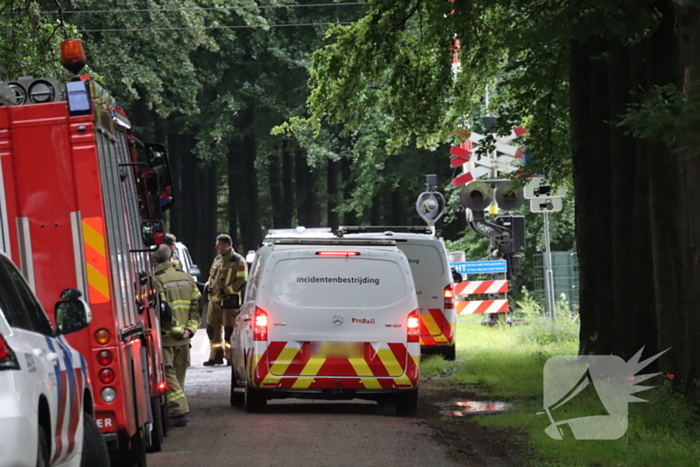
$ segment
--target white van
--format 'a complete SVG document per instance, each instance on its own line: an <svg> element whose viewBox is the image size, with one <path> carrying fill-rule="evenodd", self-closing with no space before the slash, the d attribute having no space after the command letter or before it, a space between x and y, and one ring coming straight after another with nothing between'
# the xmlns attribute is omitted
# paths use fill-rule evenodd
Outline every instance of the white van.
<svg viewBox="0 0 700 467"><path fill-rule="evenodd" d="M319 399L348 399L359 398L395 402L398 414L413 414L417 408L420 357L418 304L408 261L392 241L296 238L270 240L258 250L249 275L247 293L231 340L233 352L231 405L243 403L249 412L264 409L267 399L289 397Z"/></svg>
<svg viewBox="0 0 700 467"><path fill-rule="evenodd" d="M181 242L175 242L177 255L175 256L181 261L183 266L183 270L189 273L198 283L201 272L197 265L193 263L193 261L190 255L187 247Z"/></svg>
<svg viewBox="0 0 700 467"><path fill-rule="evenodd" d="M457 317L454 301L454 285L446 249L442 239L434 235L429 227L413 226L341 226L336 233L339 237L351 239L366 238L394 240L398 248L406 255L411 268L420 310L420 344L422 353L438 353L448 360L454 360L456 355L455 348L455 340Z"/></svg>

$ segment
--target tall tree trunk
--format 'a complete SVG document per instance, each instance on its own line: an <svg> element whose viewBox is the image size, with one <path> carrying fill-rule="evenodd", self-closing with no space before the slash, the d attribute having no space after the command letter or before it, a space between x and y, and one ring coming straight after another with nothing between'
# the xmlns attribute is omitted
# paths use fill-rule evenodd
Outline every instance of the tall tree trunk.
<svg viewBox="0 0 700 467"><path fill-rule="evenodd" d="M347 157L341 159L341 172L343 183L343 201L347 203L348 201L352 199L352 194L355 187L355 183L352 174L352 161ZM349 211L344 214L343 225L357 225L358 221L356 212L354 211Z"/></svg>
<svg viewBox="0 0 700 467"><path fill-rule="evenodd" d="M338 179L340 167L340 163L329 159L327 163L327 225L333 229L339 228L339 215L335 210L338 205Z"/></svg>
<svg viewBox="0 0 700 467"><path fill-rule="evenodd" d="M650 150L647 140L634 139L634 149L629 151L635 155L635 170L628 175L634 177L634 184L630 203L633 199L631 231L629 241L632 247L632 266L628 268L631 280L635 287L634 292L629 298L634 310L634 318L627 321L627 327L623 326L624 323L616 321L616 326L621 326L618 334L623 334L625 329L630 329L629 334L635 334L637 351L644 346L649 355L658 351L656 334L657 324L655 305L656 296L653 275L654 266L651 245L651 231L649 211L649 181L650 175L649 164ZM630 89L646 89L649 85L646 69L646 43L630 47ZM625 195L620 190L620 196Z"/></svg>
<svg viewBox="0 0 700 467"><path fill-rule="evenodd" d="M151 110L151 118L153 122L154 130L154 138L156 143L166 144L167 141L168 129L167 121L159 116L157 112Z"/></svg>
<svg viewBox="0 0 700 467"><path fill-rule="evenodd" d="M683 193L683 207L685 223L684 227L687 233L684 255L686 261L685 274L687 288L684 306L688 313L687 333L691 336L695 336L689 349L690 369L685 387L686 394L692 395L695 389L693 380L700 379L700 344L697 338L700 333L700 317L696 311L700 309L700 217L697 210L700 205L700 144L699 131L694 131L681 138L682 165L685 176L682 181ZM700 28L700 7L687 5L678 8L677 16L679 25L679 40L683 73L683 91L690 101L700 102L700 38L697 33Z"/></svg>
<svg viewBox="0 0 700 467"><path fill-rule="evenodd" d="M281 221L280 228L291 228L294 218L296 205L295 200L294 180L295 176L294 169L294 156L290 150L288 141L283 141L282 158L282 202Z"/></svg>
<svg viewBox="0 0 700 467"><path fill-rule="evenodd" d="M615 331L615 354L627 359L634 355L644 344L640 339L641 323L637 316L641 308L650 306L638 300L640 289L629 266L634 264L636 270L640 266L636 254L640 248L645 248L649 245L639 245L640 232L635 230L634 215L641 200L634 197L640 155L636 153L637 146L632 138L624 135L624 129L612 124L610 128L611 194L610 203L613 213L611 220L610 242L614 256L611 267L611 281L614 285L612 301L612 327ZM609 113L608 120L613 122L626 112L629 101L629 92L632 88L631 75L631 47L625 47L617 38L609 38L609 73L608 77Z"/></svg>
<svg viewBox="0 0 700 467"><path fill-rule="evenodd" d="M169 142L173 159L181 161L173 165L179 167L177 172L173 171L174 178L181 181L180 189L176 193L176 200L172 209L171 220L171 229L178 239L187 245L193 260L202 270L205 275L213 258L213 248L217 225L217 198L218 176L217 172L212 166L202 164L192 152L195 142L191 134L171 135Z"/></svg>
<svg viewBox="0 0 700 467"><path fill-rule="evenodd" d="M242 139L236 140L232 143L231 150L234 154L234 163L236 168L234 194L238 200L236 204L239 222L240 236L240 243L243 248L243 253L257 248L262 239L259 206L259 198L257 176L255 165L257 146L255 135L244 135Z"/></svg>
<svg viewBox="0 0 700 467"><path fill-rule="evenodd" d="M596 225L592 220L597 218L596 193L596 181L593 176L596 168L589 156L591 152L591 124L589 99L591 94L591 85L590 54L589 45L583 41L575 40L570 43L570 67L569 71L570 89L570 103L573 173L576 198L576 239L579 262L579 278L580 290L579 294L580 314L580 354L585 355L594 353L597 339L597 322L596 309L597 305L596 282Z"/></svg>
<svg viewBox="0 0 700 467"><path fill-rule="evenodd" d="M407 198L407 194L400 186L392 189L390 193L388 207L385 218L388 225L409 225L409 220L406 211Z"/></svg>
<svg viewBox="0 0 700 467"><path fill-rule="evenodd" d="M215 255L214 246L218 227L217 217L218 191L220 174L211 162L198 162L194 175L199 196L194 198L192 211L197 213L196 219L188 225L188 230L196 237L195 254L200 258L204 258L198 265L204 264L203 274L206 275L212 260Z"/></svg>
<svg viewBox="0 0 700 467"><path fill-rule="evenodd" d="M177 235L177 232L181 231L182 225L181 205L185 203L183 192L183 185L184 160L183 147L185 143L185 139L184 135L172 134L168 137L169 162L171 169L171 174L173 179L174 203L169 215L169 230Z"/></svg>
<svg viewBox="0 0 700 467"><path fill-rule="evenodd" d="M153 119L151 111L148 106L148 92L143 88L137 85L136 90L139 98L133 101L131 110L128 114L138 133L139 137L147 141L153 140L154 136ZM165 138L158 141L165 142Z"/></svg>
<svg viewBox="0 0 700 467"><path fill-rule="evenodd" d="M382 189L373 197L370 209L369 216L365 216L366 219L368 219L369 225L382 225L383 217L383 211L382 206L383 202Z"/></svg>
<svg viewBox="0 0 700 467"><path fill-rule="evenodd" d="M227 172L228 190L226 211L228 219L228 233L231 237L233 242L234 248L238 249L242 247L238 233L238 193L236 188L242 181L238 179L237 174L241 172L242 166L240 163L240 154L237 153L235 145L231 144L229 150L227 157Z"/></svg>
<svg viewBox="0 0 700 467"><path fill-rule="evenodd" d="M283 211L284 209L283 202L281 168L282 157L277 153L272 152L268 157L268 178L270 193L270 197L272 208L272 226L275 228L282 228L283 224Z"/></svg>
<svg viewBox="0 0 700 467"><path fill-rule="evenodd" d="M631 278L635 285L635 295L629 298L635 305L635 316L631 323L627 321L627 327L622 326L620 333L627 329L631 328L631 332L636 332L637 350L643 346L650 353L658 351L656 335L657 325L657 320L655 308L656 296L653 270L654 266L651 245L651 231L649 213L649 181L650 175L649 162L650 152L648 142L638 139L635 143L635 152L637 156L633 197L635 201L633 209L632 229L633 235L630 240L633 247L632 253L634 260L628 268Z"/></svg>
<svg viewBox="0 0 700 467"><path fill-rule="evenodd" d="M685 240L681 207L683 203L680 186L683 177L678 155L673 153L663 142L650 142L650 208L656 296L656 306L659 346L661 350L671 348L660 360L661 367L684 377L689 368L688 353L689 347L686 314L694 313L698 310L684 310L685 283L683 278L684 250ZM656 1L655 7L662 15L659 25L649 40L647 63L651 85L665 85L671 82L681 89L679 58L675 53L678 49L675 34L675 7L671 0Z"/></svg>
<svg viewBox="0 0 700 467"><path fill-rule="evenodd" d="M306 159L306 155L303 151L297 150L295 154L296 184L296 194L298 222L300 226L309 227L316 227L320 226L320 208L317 201L316 182L316 174L309 166Z"/></svg>
<svg viewBox="0 0 700 467"><path fill-rule="evenodd" d="M621 206L610 205L612 184L618 181L611 178L611 167L610 162L611 154L610 141L608 79L608 66L603 58L608 52L607 41L601 38L590 38L590 102L590 132L587 136L591 141L591 151L587 156L595 168L588 176L595 179L594 199L596 215L587 219L591 223L595 218L595 281L596 300L595 310L597 326L596 353L605 354L613 352L615 345L614 315L619 311L613 307L613 282L610 276L615 253L612 247L611 237L612 233L611 228L613 212L625 208Z"/></svg>
<svg viewBox="0 0 700 467"><path fill-rule="evenodd" d="M168 214L168 229L173 232L177 231L181 228L181 224L177 218L179 216L172 214L178 212L177 206L185 201L181 196L183 183L182 184L183 160L183 146L185 138L182 135L170 134L167 141L169 162L173 186L174 204Z"/></svg>

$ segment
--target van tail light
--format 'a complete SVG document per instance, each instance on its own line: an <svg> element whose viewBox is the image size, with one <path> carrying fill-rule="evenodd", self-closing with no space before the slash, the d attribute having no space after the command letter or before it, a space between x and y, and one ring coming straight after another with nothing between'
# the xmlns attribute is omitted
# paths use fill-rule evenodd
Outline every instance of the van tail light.
<svg viewBox="0 0 700 467"><path fill-rule="evenodd" d="M419 342L420 332L420 322L419 311L420 310L416 309L409 314L407 320L407 342Z"/></svg>
<svg viewBox="0 0 700 467"><path fill-rule="evenodd" d="M351 251L319 251L315 254L321 256L338 256L342 257L359 256L360 254L359 252Z"/></svg>
<svg viewBox="0 0 700 467"><path fill-rule="evenodd" d="M450 283L445 287L444 292L444 309L454 309L455 306L454 301L454 284Z"/></svg>
<svg viewBox="0 0 700 467"><path fill-rule="evenodd" d="M9 345L1 333L0 336L0 370L19 370L20 368L14 352L9 346Z"/></svg>
<svg viewBox="0 0 700 467"><path fill-rule="evenodd" d="M262 308L256 307L254 318L254 341L267 341L268 331L268 315Z"/></svg>

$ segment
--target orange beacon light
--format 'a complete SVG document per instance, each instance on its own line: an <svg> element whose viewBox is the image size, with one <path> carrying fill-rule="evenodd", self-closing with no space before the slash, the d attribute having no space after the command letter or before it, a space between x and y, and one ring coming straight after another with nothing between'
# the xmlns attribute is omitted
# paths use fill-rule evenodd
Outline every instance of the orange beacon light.
<svg viewBox="0 0 700 467"><path fill-rule="evenodd" d="M60 43L60 62L67 70L77 75L87 63L87 60L81 39L68 39Z"/></svg>

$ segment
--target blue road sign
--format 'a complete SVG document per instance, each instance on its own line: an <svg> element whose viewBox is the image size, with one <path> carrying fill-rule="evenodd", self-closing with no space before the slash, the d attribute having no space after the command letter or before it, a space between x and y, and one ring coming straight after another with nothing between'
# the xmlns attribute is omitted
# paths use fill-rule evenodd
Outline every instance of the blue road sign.
<svg viewBox="0 0 700 467"><path fill-rule="evenodd" d="M450 263L450 266L454 268L458 273L463 274L497 273L503 273L507 272L507 262L504 260L492 260L488 261L460 262Z"/></svg>

